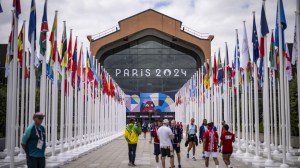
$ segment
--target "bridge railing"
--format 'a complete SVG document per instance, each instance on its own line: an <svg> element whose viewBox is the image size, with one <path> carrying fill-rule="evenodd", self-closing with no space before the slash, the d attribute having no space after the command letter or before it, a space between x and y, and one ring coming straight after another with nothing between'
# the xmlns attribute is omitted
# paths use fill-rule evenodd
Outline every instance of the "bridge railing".
<svg viewBox="0 0 300 168"><path fill-rule="evenodd" d="M197 31L186 26L182 25L181 28L181 30L196 37L203 39L208 39L209 35L209 33L201 33Z"/></svg>
<svg viewBox="0 0 300 168"><path fill-rule="evenodd" d="M96 40L108 35L115 32L120 30L120 28L117 24L116 26L114 26L108 29L96 34L92 35L92 40Z"/></svg>

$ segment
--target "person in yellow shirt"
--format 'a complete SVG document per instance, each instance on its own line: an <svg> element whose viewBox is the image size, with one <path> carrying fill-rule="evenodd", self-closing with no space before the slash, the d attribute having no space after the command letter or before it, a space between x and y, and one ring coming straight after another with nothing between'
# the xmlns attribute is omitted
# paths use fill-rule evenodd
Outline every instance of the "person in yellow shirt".
<svg viewBox="0 0 300 168"><path fill-rule="evenodd" d="M124 137L128 144L128 150L129 162L128 166L136 166L134 162L135 162L136 150L138 141L138 137L141 133L141 129L137 126L134 125L134 120L132 119L131 118L128 125L125 129L124 133Z"/></svg>

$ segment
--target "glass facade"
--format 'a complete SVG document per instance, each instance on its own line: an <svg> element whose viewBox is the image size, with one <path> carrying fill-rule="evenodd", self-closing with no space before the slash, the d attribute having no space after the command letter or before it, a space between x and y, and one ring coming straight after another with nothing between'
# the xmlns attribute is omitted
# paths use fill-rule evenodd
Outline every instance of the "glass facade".
<svg viewBox="0 0 300 168"><path fill-rule="evenodd" d="M169 92L177 92L190 77L196 72L198 66L196 59L200 57L195 52L154 36L147 36L140 39L133 41L104 53L102 57L104 66L108 72L116 81L123 90L127 93L146 92L146 93Z"/></svg>

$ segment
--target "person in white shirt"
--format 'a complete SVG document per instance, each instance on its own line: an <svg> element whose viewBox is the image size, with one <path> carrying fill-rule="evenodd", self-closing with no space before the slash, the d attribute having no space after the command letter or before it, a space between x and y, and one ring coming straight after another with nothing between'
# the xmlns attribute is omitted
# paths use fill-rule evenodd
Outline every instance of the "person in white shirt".
<svg viewBox="0 0 300 168"><path fill-rule="evenodd" d="M168 126L169 122L168 119L164 119L163 122L163 126L160 127L157 132L158 137L160 141L161 154L162 166L164 168L165 168L165 158L166 156L170 157L170 162L171 168L175 167L174 166L174 153L172 143L172 141L170 140L174 139L174 135L171 130Z"/></svg>

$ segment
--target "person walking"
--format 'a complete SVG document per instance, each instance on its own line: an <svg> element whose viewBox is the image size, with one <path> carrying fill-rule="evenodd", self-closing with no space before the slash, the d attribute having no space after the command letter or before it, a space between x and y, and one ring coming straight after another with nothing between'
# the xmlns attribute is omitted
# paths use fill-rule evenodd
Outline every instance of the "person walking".
<svg viewBox="0 0 300 168"><path fill-rule="evenodd" d="M220 143L220 147L222 147L222 150L223 160L228 168L232 168L232 166L230 166L230 158L233 151L233 147L232 144L234 143L235 139L235 135L233 133L229 132L229 126L226 124L224 124L224 131L221 136L220 138L221 142Z"/></svg>
<svg viewBox="0 0 300 168"><path fill-rule="evenodd" d="M174 135L174 139L172 140L173 148L176 153L178 162L178 168L181 168L181 162L180 149L180 145L182 137L182 135L180 127L177 124L176 126L176 122L177 121L173 120L171 122L171 128L172 132Z"/></svg>
<svg viewBox="0 0 300 168"><path fill-rule="evenodd" d="M174 139L174 136L171 129L168 127L169 121L168 119L164 119L163 121L163 125L159 128L157 132L158 138L160 142L161 157L162 163L162 167L165 168L165 158L166 156L170 157L170 162L171 168L175 167L174 166L174 153L173 146L171 140Z"/></svg>
<svg viewBox="0 0 300 168"><path fill-rule="evenodd" d="M36 112L33 117L34 123L28 126L25 131L23 135L21 145L25 152L26 153L27 165L28 168L45 168L46 165L45 160L46 137L46 134L44 126L42 126L42 123L44 118L44 114L41 112Z"/></svg>
<svg viewBox="0 0 300 168"><path fill-rule="evenodd" d="M134 125L134 120L132 119L131 118L128 125L125 129L124 133L124 137L128 143L128 153L129 161L128 166L136 166L135 164L136 150L138 141L138 137L141 133L141 129L138 126Z"/></svg>
<svg viewBox="0 0 300 168"><path fill-rule="evenodd" d="M159 128L162 126L162 122L163 121L159 120L155 123L157 123L153 129L152 134L154 142L154 152L153 154L155 155L156 167L159 168L159 155L161 154L160 149L160 141L159 141L157 133ZM152 143L151 141L150 139L150 143Z"/></svg>
<svg viewBox="0 0 300 168"><path fill-rule="evenodd" d="M144 139L146 139L146 135L147 131L148 128L146 123L144 122L142 125L142 130L144 134Z"/></svg>
<svg viewBox="0 0 300 168"><path fill-rule="evenodd" d="M203 141L203 137L204 133L208 130L207 125L207 119L203 119L203 122L199 129L199 143L200 145ZM204 150L203 150L202 154L203 154L202 158L205 159Z"/></svg>
<svg viewBox="0 0 300 168"><path fill-rule="evenodd" d="M194 118L191 118L191 124L189 125L187 125L186 134L186 139L187 137L186 141L188 142L188 147L187 158L189 158L189 153L192 148L193 150L193 155L192 160L195 161L196 161L195 155L196 145L198 141L197 138L197 127L194 123Z"/></svg>
<svg viewBox="0 0 300 168"><path fill-rule="evenodd" d="M209 165L209 160L210 156L212 156L216 166L216 168L218 168L219 164L218 157L218 151L217 153L218 147L218 134L217 132L213 130L213 125L214 124L210 123L208 125L208 130L204 133L203 140L203 151L205 151L205 164L207 168Z"/></svg>

